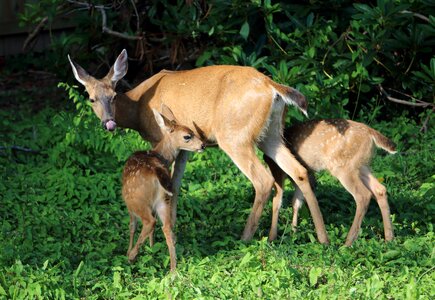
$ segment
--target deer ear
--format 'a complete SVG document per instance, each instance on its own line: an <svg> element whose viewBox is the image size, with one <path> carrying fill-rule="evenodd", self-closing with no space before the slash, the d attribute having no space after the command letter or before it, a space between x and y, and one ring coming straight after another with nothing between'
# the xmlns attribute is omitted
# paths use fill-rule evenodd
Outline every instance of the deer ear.
<svg viewBox="0 0 435 300"><path fill-rule="evenodd" d="M153 109L152 109L155 119L160 128L165 129L166 129L166 126L164 118L157 110Z"/></svg>
<svg viewBox="0 0 435 300"><path fill-rule="evenodd" d="M117 58L114 64L107 75L111 81L113 86L115 86L117 82L125 76L127 72L128 68L128 57L126 49L123 49L122 51Z"/></svg>
<svg viewBox="0 0 435 300"><path fill-rule="evenodd" d="M71 60L70 56L68 54L68 58L70 63L71 64L74 75L77 80L78 81L83 85L85 85L90 76L81 66Z"/></svg>
<svg viewBox="0 0 435 300"><path fill-rule="evenodd" d="M174 125L178 123L178 122L174 115L172 111L169 107L162 103L161 106L162 115Z"/></svg>

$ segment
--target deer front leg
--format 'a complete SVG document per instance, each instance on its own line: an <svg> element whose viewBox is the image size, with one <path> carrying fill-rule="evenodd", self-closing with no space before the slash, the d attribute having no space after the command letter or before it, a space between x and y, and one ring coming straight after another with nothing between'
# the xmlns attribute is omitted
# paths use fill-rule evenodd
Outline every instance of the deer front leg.
<svg viewBox="0 0 435 300"><path fill-rule="evenodd" d="M175 271L176 265L176 254L175 245L174 243L175 237L173 233L171 225L172 223L171 218L172 218L170 206L171 208L171 205L167 202L165 202L165 204L158 207L157 209L157 213L159 217L162 222L163 231L168 249L170 257L170 268L171 272ZM170 196L165 195L168 197Z"/></svg>
<svg viewBox="0 0 435 300"><path fill-rule="evenodd" d="M171 227L174 228L176 222L177 212L177 205L179 193L181 185L181 181L183 177L188 158L189 158L189 152L181 150L179 153L173 165L172 172L172 182L173 194L171 202Z"/></svg>

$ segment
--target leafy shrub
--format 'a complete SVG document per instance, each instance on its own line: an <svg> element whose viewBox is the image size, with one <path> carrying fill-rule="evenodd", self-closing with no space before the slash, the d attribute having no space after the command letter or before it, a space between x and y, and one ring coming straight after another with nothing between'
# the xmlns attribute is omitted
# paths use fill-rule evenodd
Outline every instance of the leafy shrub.
<svg viewBox="0 0 435 300"><path fill-rule="evenodd" d="M65 70L71 75L67 66L66 54L72 50L81 62L95 63L101 59L107 66L122 48L128 48L131 59L129 77L143 78L142 70L151 71L164 67L177 68L196 60L196 66L211 64L233 64L253 66L267 73L279 82L294 86L301 90L309 99L311 115L315 117L341 117L381 119L400 115L406 110L411 112L411 116L418 119L420 110L386 101L388 96L402 99L412 104L421 100L427 103L427 107L434 107L435 59L432 52L435 38L435 6L430 1L392 0L382 0L359 3L345 0L335 1L300 1L290 4L267 1L154 1L133 5L131 1L104 1L108 24L117 32L124 34L124 38L101 32L101 15L99 6L52 0L28 4L26 12L21 16L23 24L38 23L43 16L48 16L49 24L64 14L74 11L78 25L74 31L53 39L54 64L50 64L58 71ZM126 39L133 36L142 37L136 40Z"/></svg>

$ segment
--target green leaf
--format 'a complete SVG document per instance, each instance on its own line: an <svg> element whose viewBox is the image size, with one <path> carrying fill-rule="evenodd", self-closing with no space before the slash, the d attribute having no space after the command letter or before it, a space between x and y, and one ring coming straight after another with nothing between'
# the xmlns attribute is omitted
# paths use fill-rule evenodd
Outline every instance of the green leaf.
<svg viewBox="0 0 435 300"><path fill-rule="evenodd" d="M307 27L311 27L313 25L314 15L313 13L310 13L307 17L306 23Z"/></svg>
<svg viewBox="0 0 435 300"><path fill-rule="evenodd" d="M205 61L206 61L212 56L212 52L210 51L204 51L198 58L196 61L195 65L197 66L201 66L204 65Z"/></svg>
<svg viewBox="0 0 435 300"><path fill-rule="evenodd" d="M319 276L321 275L322 269L318 267L312 267L309 273L309 281L311 286L313 286L317 284Z"/></svg>
<svg viewBox="0 0 435 300"><path fill-rule="evenodd" d="M251 255L250 252L247 252L243 258L242 259L239 265L241 267L245 265L251 261L253 257L252 253Z"/></svg>
<svg viewBox="0 0 435 300"><path fill-rule="evenodd" d="M8 295L7 294L3 287L0 285L0 295L4 296Z"/></svg>
<svg viewBox="0 0 435 300"><path fill-rule="evenodd" d="M249 23L246 21L245 21L240 30L239 34L243 37L246 41L249 35L250 30Z"/></svg>
<svg viewBox="0 0 435 300"><path fill-rule="evenodd" d="M307 53L308 53L308 57L313 58L314 58L315 53L315 49L316 48L313 47L309 48L309 49Z"/></svg>

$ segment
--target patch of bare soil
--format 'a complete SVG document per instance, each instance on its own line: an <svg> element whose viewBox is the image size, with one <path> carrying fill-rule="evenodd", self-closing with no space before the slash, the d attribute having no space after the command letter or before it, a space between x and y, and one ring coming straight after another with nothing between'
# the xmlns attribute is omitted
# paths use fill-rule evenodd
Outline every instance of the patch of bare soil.
<svg viewBox="0 0 435 300"><path fill-rule="evenodd" d="M14 109L18 109L24 104L37 112L47 106L57 106L62 105L61 99L65 97L65 92L57 87L57 85L60 80L55 74L44 71L34 70L28 70L9 73L11 72L0 72L0 109L4 109L9 110Z"/></svg>

